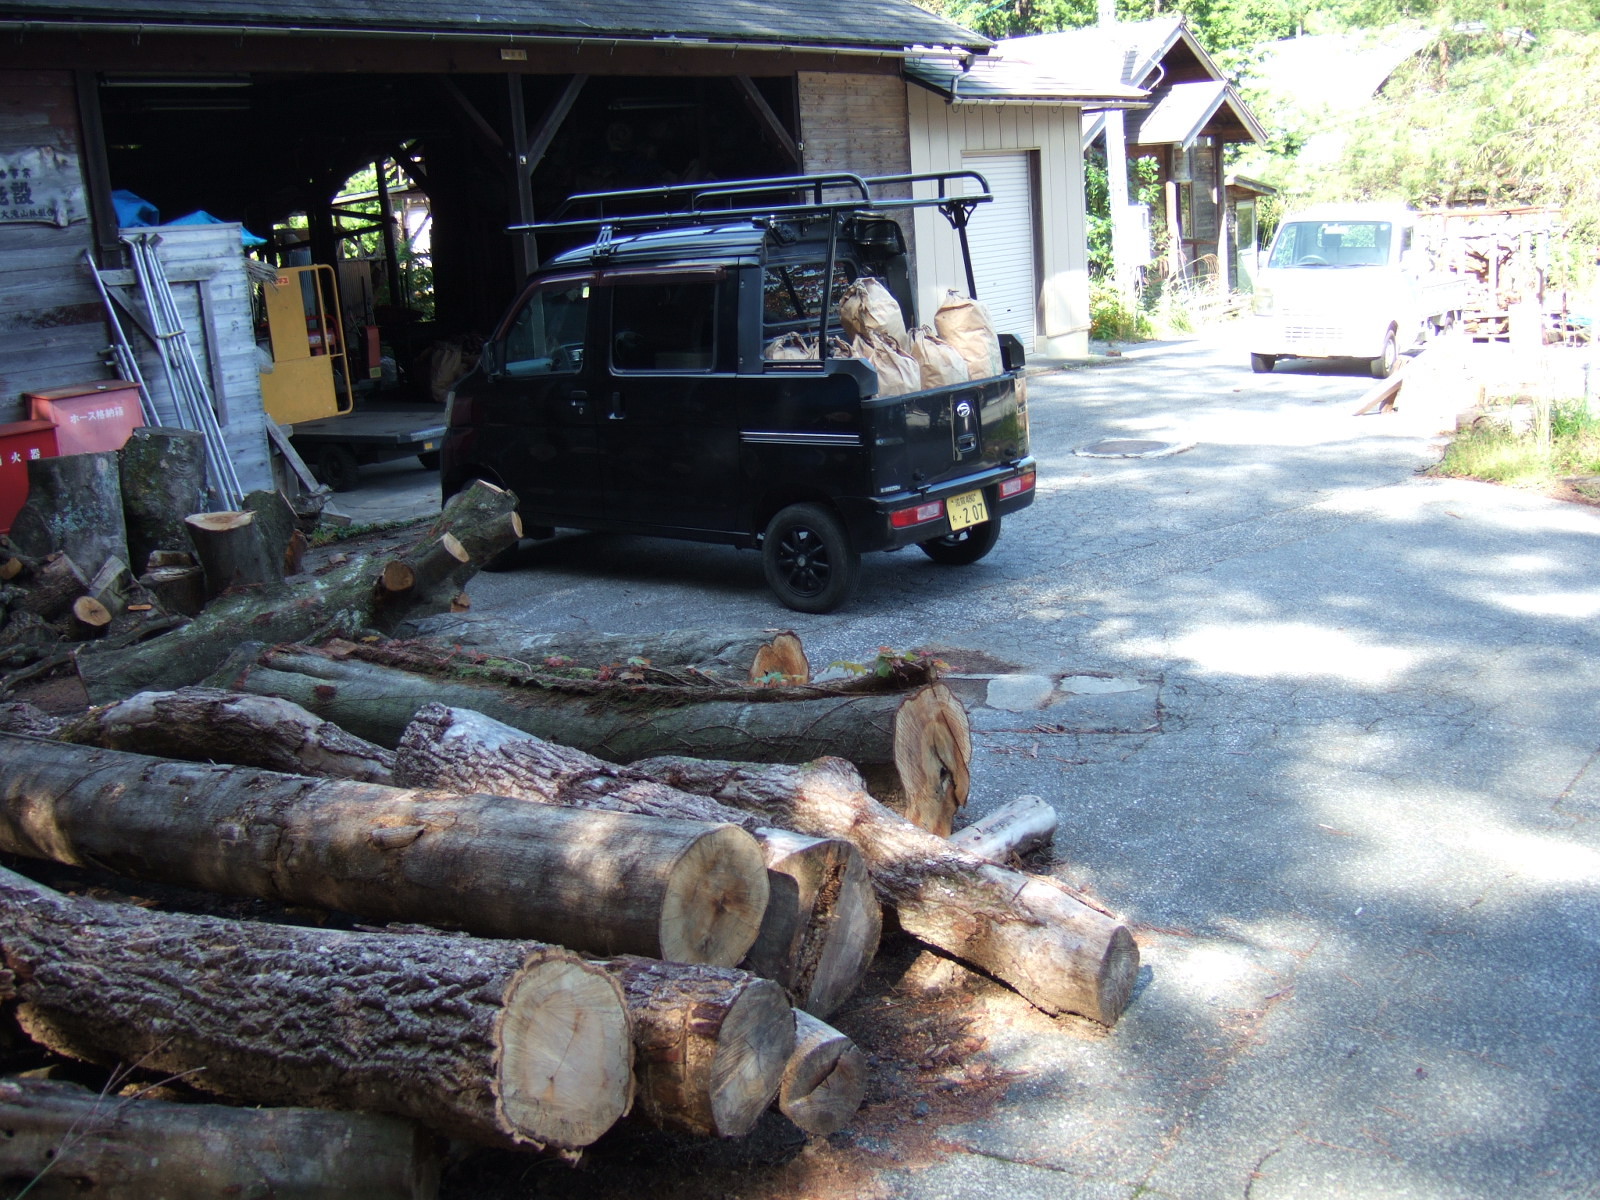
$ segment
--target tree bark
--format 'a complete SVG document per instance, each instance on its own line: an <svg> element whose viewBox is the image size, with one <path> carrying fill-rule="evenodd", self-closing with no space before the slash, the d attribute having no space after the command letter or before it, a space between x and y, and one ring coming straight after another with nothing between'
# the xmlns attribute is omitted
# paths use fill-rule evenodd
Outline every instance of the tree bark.
<svg viewBox="0 0 1600 1200"><path fill-rule="evenodd" d="M542 741L483 715L435 703L424 706L405 733L396 757L396 781L406 786L513 796L541 803L704 821L747 822L749 815L706 798L672 790L626 768L615 766L573 749ZM861 856L851 843L837 838L816 838L774 829L756 830L768 871L769 897L759 931L743 962L744 968L782 984L796 1005L824 1017L861 983L877 950L882 913Z"/></svg>
<svg viewBox="0 0 1600 1200"><path fill-rule="evenodd" d="M186 519L190 539L204 574L207 598L211 599L238 588L258 588L266 584L281 583L283 578L281 554L274 563L257 527L255 513L238 511L197 513Z"/></svg>
<svg viewBox="0 0 1600 1200"><path fill-rule="evenodd" d="M796 1046L785 1068L778 1097L778 1109L804 1132L824 1136L841 1130L858 1111L865 1094L868 1071L866 1056L849 1038L805 1011L796 1011Z"/></svg>
<svg viewBox="0 0 1600 1200"><path fill-rule="evenodd" d="M200 681L216 669L240 641L248 637L273 642L294 642L343 630L350 632L400 619L424 603L446 607L460 583L456 580L428 595L412 594L400 602L376 587L382 563L363 557L311 580L286 583L217 599L193 623L153 644L116 652L80 654L76 663L91 703L104 703L146 690L170 690ZM521 535L512 494L480 482L454 499L437 524L480 549L510 545ZM419 543L418 551L426 551L441 534L435 531ZM487 559L474 550L468 573Z"/></svg>
<svg viewBox="0 0 1600 1200"><path fill-rule="evenodd" d="M205 606L206 598L205 574L200 566L155 567L139 577L139 582L166 611L191 617L198 615Z"/></svg>
<svg viewBox="0 0 1600 1200"><path fill-rule="evenodd" d="M0 850L231 894L320 906L372 919L458 927L485 936L539 938L593 953L644 953L689 962L737 963L755 939L770 890L758 845L742 828L527 804L487 794L451 798L351 781L315 779L248 768L184 763L0 734Z"/></svg>
<svg viewBox="0 0 1600 1200"><path fill-rule="evenodd" d="M579 668L600 668L642 658L656 668L681 670L733 682L755 682L768 675L780 674L790 682L809 683L810 669L800 639L794 632L678 630L655 635L564 633L531 634L509 627L499 618L445 614L405 622L395 631L398 638L416 638L439 646L469 648L493 657L517 661L535 669L553 659Z"/></svg>
<svg viewBox="0 0 1600 1200"><path fill-rule="evenodd" d="M29 485L28 498L14 520L9 537L21 552L37 557L64 550L86 572L92 575L108 557L128 558L117 452L66 455L30 461L27 465Z"/></svg>
<svg viewBox="0 0 1600 1200"><path fill-rule="evenodd" d="M0 1079L0 1110L9 1136L0 1141L0 1192L10 1196L27 1186L30 1200L146 1200L158 1196L227 1196L247 1200L336 1200L356 1194L376 1200L433 1200L441 1167L434 1137L411 1122L385 1116L297 1108L245 1109L213 1104L176 1104L153 1099L100 1094L71 1083L24 1078Z"/></svg>
<svg viewBox="0 0 1600 1200"><path fill-rule="evenodd" d="M243 496L242 508L254 515L257 534L263 553L272 565L278 579L298 572L298 565L292 563L291 545L298 530L296 514L292 505L282 492L275 490L261 490Z"/></svg>
<svg viewBox="0 0 1600 1200"><path fill-rule="evenodd" d="M630 1096L631 1047L627 1014L615 984L605 973L558 947L438 935L342 932L146 911L135 906L64 897L0 870L0 951L17 978L18 1018L31 1037L60 1054L184 1075L185 1082L244 1102L364 1110L411 1118L444 1134L490 1145L575 1148L591 1143L626 1110Z"/></svg>
<svg viewBox="0 0 1600 1200"><path fill-rule="evenodd" d="M452 681L292 647L265 651L254 665L217 674L211 684L290 700L368 740L395 747L422 704L431 701L480 712L526 733L618 763L664 754L758 762L801 763L829 753L848 759L862 772L873 795L909 809L954 812L951 803L965 800L971 749L965 712L959 700L941 683L907 692L835 693L816 688L813 698L778 698L797 689L753 689L705 694L693 688L657 688L537 677L518 687Z"/></svg>
<svg viewBox="0 0 1600 1200"><path fill-rule="evenodd" d="M393 785L394 752L362 740L286 701L204 688L188 688L173 692L147 692L92 711L61 728L54 736L65 742L195 762L216 762L331 778Z"/></svg>
<svg viewBox="0 0 1600 1200"><path fill-rule="evenodd" d="M622 986L633 1027L638 1101L634 1115L660 1128L704 1136L737 1137L746 1133L775 1098L795 1041L794 1015L777 984L742 971L626 957L600 963Z"/></svg>
<svg viewBox="0 0 1600 1200"><path fill-rule="evenodd" d="M985 860L1002 864L1008 863L1013 855L1020 856L1052 842L1058 823L1058 817L1053 807L1039 796L1024 795L998 808L980 820L950 834L951 845Z"/></svg>
<svg viewBox="0 0 1600 1200"><path fill-rule="evenodd" d="M636 763L633 768L671 786L763 814L771 823L821 837L843 837L853 841L865 856L881 901L895 908L901 928L919 940L1001 980L1047 1013L1075 1012L1112 1026L1128 1003L1138 971L1139 953L1125 925L1051 880L1009 870L967 854L873 801L848 763L830 757L799 767L710 762L683 758L659 758Z"/></svg>
<svg viewBox="0 0 1600 1200"><path fill-rule="evenodd" d="M75 600L88 592L89 581L72 556L64 551L57 551L47 555L40 561L29 585L25 590L18 607L23 611L34 613L47 621L55 620L67 611Z"/></svg>
<svg viewBox="0 0 1600 1200"><path fill-rule="evenodd" d="M118 455L128 549L125 561L143 567L153 550L189 551L190 544L184 519L202 508L206 498L203 436L199 432L167 427L143 427L134 431Z"/></svg>

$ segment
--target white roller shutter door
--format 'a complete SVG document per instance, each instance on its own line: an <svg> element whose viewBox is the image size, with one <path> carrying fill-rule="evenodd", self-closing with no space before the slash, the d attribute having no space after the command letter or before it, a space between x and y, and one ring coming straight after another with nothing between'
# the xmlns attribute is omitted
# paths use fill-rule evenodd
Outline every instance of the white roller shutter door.
<svg viewBox="0 0 1600 1200"><path fill-rule="evenodd" d="M1014 334L1031 354L1037 333L1038 288L1035 267L1034 196L1030 153L1022 152L994 154L964 154L962 168L979 172L989 184L994 201L977 207L968 230L978 296L991 314L998 332Z"/></svg>

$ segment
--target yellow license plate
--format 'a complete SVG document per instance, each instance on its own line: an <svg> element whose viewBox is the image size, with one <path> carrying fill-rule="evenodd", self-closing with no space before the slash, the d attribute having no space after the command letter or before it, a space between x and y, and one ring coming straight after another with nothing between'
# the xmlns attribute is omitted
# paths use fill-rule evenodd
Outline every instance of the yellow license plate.
<svg viewBox="0 0 1600 1200"><path fill-rule="evenodd" d="M981 489L951 497L946 502L947 512L951 530L958 530L988 521L987 507Z"/></svg>

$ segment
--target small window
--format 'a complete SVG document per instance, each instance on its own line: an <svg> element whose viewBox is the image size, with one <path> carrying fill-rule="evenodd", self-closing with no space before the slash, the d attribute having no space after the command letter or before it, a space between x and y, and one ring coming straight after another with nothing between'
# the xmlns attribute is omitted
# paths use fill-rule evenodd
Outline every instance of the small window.
<svg viewBox="0 0 1600 1200"><path fill-rule="evenodd" d="M715 339L718 283L710 280L700 281L663 281L617 282L612 289L612 364L617 371L708 372L715 365Z"/></svg>
<svg viewBox="0 0 1600 1200"><path fill-rule="evenodd" d="M551 286L535 292L515 318L505 338L505 371L511 375L574 373L582 368L590 285L585 282Z"/></svg>
<svg viewBox="0 0 1600 1200"><path fill-rule="evenodd" d="M763 287L764 320L767 337L801 328L809 324L814 328L822 298L825 263L804 263L768 267L765 272ZM829 308L836 309L840 295L854 277L853 269L849 263L836 262Z"/></svg>

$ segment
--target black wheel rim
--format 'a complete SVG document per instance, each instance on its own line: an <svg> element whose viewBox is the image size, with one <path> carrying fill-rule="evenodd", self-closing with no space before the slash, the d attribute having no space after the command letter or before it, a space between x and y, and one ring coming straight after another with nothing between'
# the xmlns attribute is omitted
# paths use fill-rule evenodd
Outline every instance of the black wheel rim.
<svg viewBox="0 0 1600 1200"><path fill-rule="evenodd" d="M832 564L827 544L812 528L797 525L784 532L779 541L775 558L779 574L787 587L793 594L807 597L819 595L827 588L832 576Z"/></svg>

